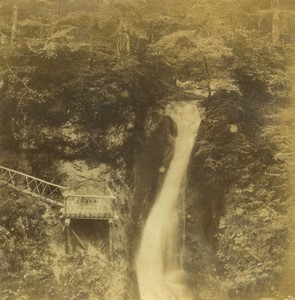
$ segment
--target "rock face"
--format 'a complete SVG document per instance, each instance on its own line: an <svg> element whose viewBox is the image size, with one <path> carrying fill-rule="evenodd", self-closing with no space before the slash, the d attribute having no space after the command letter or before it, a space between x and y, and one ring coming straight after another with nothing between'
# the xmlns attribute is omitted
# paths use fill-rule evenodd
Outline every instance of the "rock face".
<svg viewBox="0 0 295 300"><path fill-rule="evenodd" d="M117 156L122 150L132 136L133 122L131 121L125 122L118 124L112 124L110 123L104 131L100 128L90 129L76 122L67 122L59 127L42 126L41 124L36 124L33 122L18 122L14 124L13 137L19 146L19 148L25 151L40 151L49 152L58 156L70 159L76 158L78 157L87 159L88 158L98 159L102 160Z"/></svg>
<svg viewBox="0 0 295 300"><path fill-rule="evenodd" d="M137 232L136 239L133 244L135 249L138 242L139 233L160 188L173 155L174 143L176 132L176 127L171 117L163 115L163 111L160 109L149 112L144 125L143 134L135 155L134 172L134 194L133 203L131 204L133 215L132 219L133 223L131 227Z"/></svg>
<svg viewBox="0 0 295 300"><path fill-rule="evenodd" d="M273 158L272 150L266 141L260 139L261 134L258 130L261 120L255 108L253 99L236 92L222 91L203 101L204 118L200 126L188 169L186 186L180 194L185 200L185 245L184 268L190 275L195 295L199 292L200 285L215 289L213 280L210 287L206 286L212 273L224 276L226 267L236 272L237 265L245 255L242 251L245 247L237 247L230 241L233 236L235 243L248 243L257 254L247 254L247 259L253 262L248 271L262 271L257 280L265 281L265 270L271 274L267 267L267 263L257 265L256 261L262 248L252 240L250 227L262 233L259 237L267 237L266 233L274 239L279 237L279 232L285 230L282 226L277 229L267 225L271 223L271 214L263 207L264 196L259 194L262 186L266 199L272 199L268 191L273 191L282 196L281 185L278 176L269 181L264 180L263 170L267 170L270 175L277 171L278 162ZM117 197L117 213L119 218L115 225L116 229L116 257L124 257L124 262L131 265L137 250L143 225L160 190L174 152L174 146L177 129L172 119L163 112L169 98L151 106L143 115L140 121L136 123L131 110L123 120L108 123L104 128L87 128L76 120L68 121L58 128L51 128L40 124L20 127L29 123L15 124L19 130L11 130L15 141L23 151L17 152L10 151L16 147L1 149L0 164L70 188L73 192L83 194L99 194L103 192L105 183L109 182ZM251 216L253 208L243 207L252 204L257 206L251 227L242 225L238 220ZM243 240L233 235L234 231L240 231L244 237L249 233L248 241ZM268 241L264 241L264 252L273 259L273 254L267 249ZM126 299L137 299L136 291L132 292ZM131 273L130 285L136 286L136 280ZM276 207L275 198L267 203ZM225 259L230 258L225 263L220 259L220 255ZM0 127L0 141L4 132ZM5 138L12 139L6 131ZM211 272L212 268L220 272ZM243 281L239 286L244 287ZM264 222L261 227L260 220Z"/></svg>
<svg viewBox="0 0 295 300"><path fill-rule="evenodd" d="M102 194L105 189L106 183L111 181L112 179L111 175L113 171L109 165L105 164L97 164L90 166L85 161L81 160L75 160L70 162L61 160L59 163L58 170L57 170L59 174L64 175L63 178L62 184L70 189L73 193L80 194L88 194L98 195Z"/></svg>

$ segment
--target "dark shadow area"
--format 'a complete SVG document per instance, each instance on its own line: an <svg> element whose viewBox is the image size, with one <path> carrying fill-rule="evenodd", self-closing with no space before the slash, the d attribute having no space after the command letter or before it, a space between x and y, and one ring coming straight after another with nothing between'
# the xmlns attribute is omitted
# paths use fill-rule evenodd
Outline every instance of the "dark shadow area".
<svg viewBox="0 0 295 300"><path fill-rule="evenodd" d="M71 225L70 225L73 231L78 235L81 240L86 246L90 244L93 246L98 246L104 250L108 250L109 248L109 224L107 220L103 220L81 219L72 219L71 221Z"/></svg>

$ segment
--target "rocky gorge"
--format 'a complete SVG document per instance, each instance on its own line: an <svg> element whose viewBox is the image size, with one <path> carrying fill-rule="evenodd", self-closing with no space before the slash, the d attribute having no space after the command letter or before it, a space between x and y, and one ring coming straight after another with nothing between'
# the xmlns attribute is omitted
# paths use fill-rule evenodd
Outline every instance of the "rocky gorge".
<svg viewBox="0 0 295 300"><path fill-rule="evenodd" d="M0 131L0 165L64 186L78 194L100 194L107 183L116 196L115 205L117 217L114 221L113 258L109 259L106 241L107 229L104 224L89 225L91 232L98 232L95 243L89 242L87 251L78 248L70 256L66 253L64 227L60 210L1 185L0 197L0 244L1 298L6 299L95 299L136 300L140 298L136 269L136 261L145 224L159 195L175 153L175 145L179 131L177 124L165 110L170 103L194 101L200 114L200 122L179 195L178 217L181 221L177 231L177 238L182 240L182 265L184 270L171 279L188 287L193 299L249 300L269 297L280 299L294 296L292 234L294 195L292 187L294 166L294 91L293 44L294 26L292 1L242 1L196 1L164 1L156 7L154 1L86 1L74 0L63 3L51 1L19 1L14 3L2 0L0 9L1 20Z"/></svg>

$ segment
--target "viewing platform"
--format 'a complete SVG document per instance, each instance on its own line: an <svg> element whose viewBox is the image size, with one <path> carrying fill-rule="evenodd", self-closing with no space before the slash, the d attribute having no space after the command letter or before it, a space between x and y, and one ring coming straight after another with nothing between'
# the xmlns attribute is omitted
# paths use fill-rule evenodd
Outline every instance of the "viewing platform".
<svg viewBox="0 0 295 300"><path fill-rule="evenodd" d="M66 219L94 219L107 220L115 218L116 214L114 204L115 197L110 188L106 185L106 195L86 195L74 194L66 187L49 182L41 179L6 167L0 166L0 183L8 186L20 192L39 199L51 205L55 205L62 208L62 217Z"/></svg>

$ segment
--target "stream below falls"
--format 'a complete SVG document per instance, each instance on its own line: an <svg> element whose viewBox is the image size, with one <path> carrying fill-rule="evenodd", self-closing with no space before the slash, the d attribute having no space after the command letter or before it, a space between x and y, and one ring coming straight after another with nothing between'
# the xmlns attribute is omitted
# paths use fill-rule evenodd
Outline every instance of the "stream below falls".
<svg viewBox="0 0 295 300"><path fill-rule="evenodd" d="M173 157L167 172L161 189L146 221L143 231L139 249L136 259L136 269L140 295L140 300L193 300L192 293L189 288L184 282L185 274L182 264L182 260L180 256L181 249L178 226L179 228L179 196L185 177L191 153L194 145L195 139L201 120L195 101L176 101L168 103L165 113L171 117L177 126L177 136L175 140L175 147Z"/></svg>

